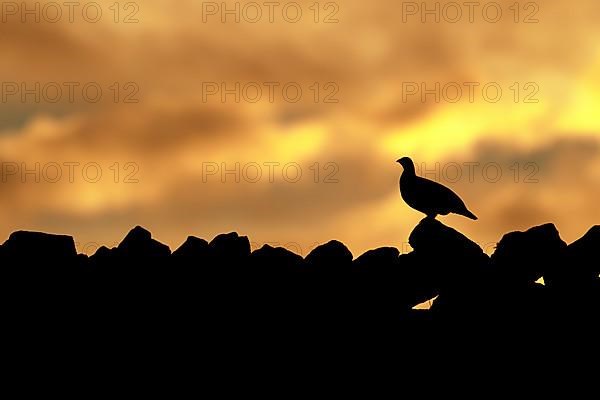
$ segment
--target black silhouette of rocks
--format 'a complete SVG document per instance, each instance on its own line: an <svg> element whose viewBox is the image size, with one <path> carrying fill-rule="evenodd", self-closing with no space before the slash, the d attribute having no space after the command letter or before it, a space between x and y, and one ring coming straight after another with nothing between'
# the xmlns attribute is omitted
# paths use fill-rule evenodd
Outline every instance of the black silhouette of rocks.
<svg viewBox="0 0 600 400"><path fill-rule="evenodd" d="M414 283L409 286L415 291L415 298L419 303L438 296L431 309L437 313L451 315L455 317L457 313L472 309L474 300L481 297L485 281L488 277L489 271L489 258L478 245L459 232L432 218L424 218L410 234L409 243L414 250L412 257Z"/></svg>
<svg viewBox="0 0 600 400"><path fill-rule="evenodd" d="M119 256L130 257L147 258L166 257L171 254L169 247L153 239L150 232L139 226L137 226L129 232L117 248L117 253Z"/></svg>
<svg viewBox="0 0 600 400"><path fill-rule="evenodd" d="M252 252L250 258L251 264L257 268L268 270L269 272L279 274L287 272L285 271L295 270L301 267L303 263L303 258L287 249L280 247L273 247L267 244L261 248Z"/></svg>
<svg viewBox="0 0 600 400"><path fill-rule="evenodd" d="M218 235L209 243L212 255L216 260L220 259L230 261L242 260L249 256L251 252L251 248L249 240L246 236L240 236L235 232Z"/></svg>
<svg viewBox="0 0 600 400"><path fill-rule="evenodd" d="M109 248L105 246L100 246L93 255L89 257L89 265L91 269L96 270L99 268L106 269L110 266L112 266L116 263L115 259L117 256L117 248Z"/></svg>
<svg viewBox="0 0 600 400"><path fill-rule="evenodd" d="M304 267L304 261L302 257L284 248L265 245L260 249L253 251L249 258L247 267L242 275L244 280L240 291L251 293L253 306L261 311L252 310L248 313L256 318L259 314L267 318L275 316L280 322L294 320L298 323L300 310L304 309L306 311L308 304L304 302L305 294L302 292L310 287L300 274Z"/></svg>
<svg viewBox="0 0 600 400"><path fill-rule="evenodd" d="M399 287L407 282L407 268L402 268L400 264L400 253L398 249L389 247L385 247L367 251L352 262L352 270L362 290L358 294L364 297L363 302L374 303L372 302L379 302L381 307L383 303L383 298L397 297Z"/></svg>
<svg viewBox="0 0 600 400"><path fill-rule="evenodd" d="M567 280L574 284L584 284L596 280L600 274L600 248L598 247L600 243L600 225L596 225L589 230L585 235L567 247L564 264L560 274L555 278ZM551 283L553 278L550 278Z"/></svg>
<svg viewBox="0 0 600 400"><path fill-rule="evenodd" d="M8 240L3 244L1 249L3 257L18 258L41 258L46 260L51 259L64 259L73 258L77 256L74 240L71 236L58 235L36 232L19 231L11 234Z"/></svg>
<svg viewBox="0 0 600 400"><path fill-rule="evenodd" d="M207 241L203 239L192 236L189 236L183 244L172 253L173 257L183 257L193 259L203 259L207 257L209 253L209 246Z"/></svg>
<svg viewBox="0 0 600 400"><path fill-rule="evenodd" d="M355 299L355 309L363 314L361 319L369 319L373 324L378 320L389 320L408 311L415 305L428 298L433 293L431 289L424 295L418 295L414 289L418 290L422 275L408 259L401 257L398 248L385 247L367 251L353 261L353 286L352 295Z"/></svg>
<svg viewBox="0 0 600 400"><path fill-rule="evenodd" d="M109 249L109 248L105 246L100 246L97 250L90 258L92 259L97 258L104 258L109 257L114 253L114 249Z"/></svg>
<svg viewBox="0 0 600 400"><path fill-rule="evenodd" d="M555 273L557 266L561 262L567 244L560 238L557 228L552 224L546 224L528 230L524 232L512 232L503 236L491 258L491 262L499 276L515 284L525 284L534 282L545 275L551 275Z"/></svg>
<svg viewBox="0 0 600 400"><path fill-rule="evenodd" d="M385 247L367 251L356 259L353 263L355 268L362 269L368 272L379 267L387 267L398 264L400 253L398 249L390 247Z"/></svg>
<svg viewBox="0 0 600 400"><path fill-rule="evenodd" d="M436 257L450 257L453 259L459 258L463 261L467 259L481 259L484 255L483 250L475 243L459 232L451 228L446 226L437 220L430 218L424 218L410 234L409 243L416 252L427 254Z"/></svg>
<svg viewBox="0 0 600 400"><path fill-rule="evenodd" d="M432 275L432 279L438 281L441 286L458 288L471 284L473 280L479 280L484 272L485 267L488 261L488 257L478 245L457 231L432 218L424 218L410 234L409 243L422 264L422 269L428 269Z"/></svg>
<svg viewBox="0 0 600 400"><path fill-rule="evenodd" d="M110 258L110 257L114 257L116 254L117 250L116 248L112 248L112 249L105 246L100 246L96 251L89 259L94 263L104 262Z"/></svg>
<svg viewBox="0 0 600 400"><path fill-rule="evenodd" d="M600 228L596 225L580 239L568 246L561 240L555 227L550 224L504 235L491 258L484 254L480 247L461 233L431 218L425 218L415 228L408 239L414 251L404 254L391 247L370 250L354 260L348 248L338 241L331 241L316 248L304 258L285 249L266 245L251 253L249 238L233 233L219 235L210 242L191 236L171 254L169 247L152 238L150 232L139 226L131 230L116 248L101 247L92 257L77 255L72 237L17 231L0 247L0 263L7 292L21 300L13 304L12 315L24 316L28 321L42 321L49 329L57 322L73 328L87 319L91 327L106 326L116 332L139 328L141 338L148 332L164 332L196 338L212 332L215 344L225 337L231 344L255 332L254 340L260 344L260 338L288 337L292 331L304 338L317 337L332 329L337 339L361 332L380 338L383 333L392 336L409 331L416 333L471 324L486 324L544 333L550 322L574 326L593 319L600 306L599 260ZM412 307L437 296L430 311L412 311ZM543 276L547 286L535 284L535 280Z"/></svg>
<svg viewBox="0 0 600 400"><path fill-rule="evenodd" d="M305 260L308 266L315 269L332 270L332 269L341 270L340 269L349 271L353 260L353 255L345 245L335 239L325 244L319 246L312 250L307 256Z"/></svg>

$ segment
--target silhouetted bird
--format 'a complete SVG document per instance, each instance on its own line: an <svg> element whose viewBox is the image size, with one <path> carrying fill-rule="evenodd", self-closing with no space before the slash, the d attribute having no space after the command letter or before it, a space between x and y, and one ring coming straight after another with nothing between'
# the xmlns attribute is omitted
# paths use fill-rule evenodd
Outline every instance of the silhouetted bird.
<svg viewBox="0 0 600 400"><path fill-rule="evenodd" d="M436 182L420 177L416 175L413 161L409 157L404 157L396 161L403 166L404 170L400 180L400 192L403 199L410 207L423 213L429 217L434 218L438 215L445 215L453 213L477 220L476 216L468 210L463 201L450 189Z"/></svg>

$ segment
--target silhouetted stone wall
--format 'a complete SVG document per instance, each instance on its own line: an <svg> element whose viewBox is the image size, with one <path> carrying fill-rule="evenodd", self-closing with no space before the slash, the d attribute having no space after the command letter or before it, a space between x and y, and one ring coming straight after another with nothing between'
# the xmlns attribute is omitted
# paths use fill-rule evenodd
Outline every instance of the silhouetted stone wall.
<svg viewBox="0 0 600 400"><path fill-rule="evenodd" d="M233 233L218 235L211 242L191 236L174 252L153 238L147 230L137 227L130 231L118 246L111 249L102 247L91 257L76 254L73 237L16 231L0 248L0 256L6 293L13 293L18 300L12 304L12 314L49 321L91 319L126 325L151 321L177 327L224 326L248 329L253 326L340 327L355 329L425 328L458 321L536 326L544 326L548 323L599 315L600 226L595 226L580 239L569 245L562 241L556 228L551 224L535 227L525 232L508 233L499 242L493 255L489 258L479 246L462 234L436 220L426 218L412 231L409 240L414 252L402 254L395 248L374 249L356 258L341 242L332 241L316 248L304 258L285 249L266 246L251 253L249 238ZM415 311L412 307L437 296L430 311ZM543 276L545 286L535 282Z"/></svg>

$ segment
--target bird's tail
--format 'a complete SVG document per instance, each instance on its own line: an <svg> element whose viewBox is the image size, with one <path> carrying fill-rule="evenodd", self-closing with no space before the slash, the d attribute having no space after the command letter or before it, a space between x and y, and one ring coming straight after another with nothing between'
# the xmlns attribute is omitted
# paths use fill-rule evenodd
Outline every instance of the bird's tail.
<svg viewBox="0 0 600 400"><path fill-rule="evenodd" d="M471 212L467 209L465 209L463 213L460 213L464 216L473 220L478 220L478 217Z"/></svg>

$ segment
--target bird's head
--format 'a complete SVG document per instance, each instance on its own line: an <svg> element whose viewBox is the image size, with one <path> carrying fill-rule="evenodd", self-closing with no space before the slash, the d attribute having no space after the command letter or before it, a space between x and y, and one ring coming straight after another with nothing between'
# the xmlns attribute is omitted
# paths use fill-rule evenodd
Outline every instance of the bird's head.
<svg viewBox="0 0 600 400"><path fill-rule="evenodd" d="M399 158L396 162L400 164L404 169L405 172L415 174L415 169L413 161L408 157Z"/></svg>

